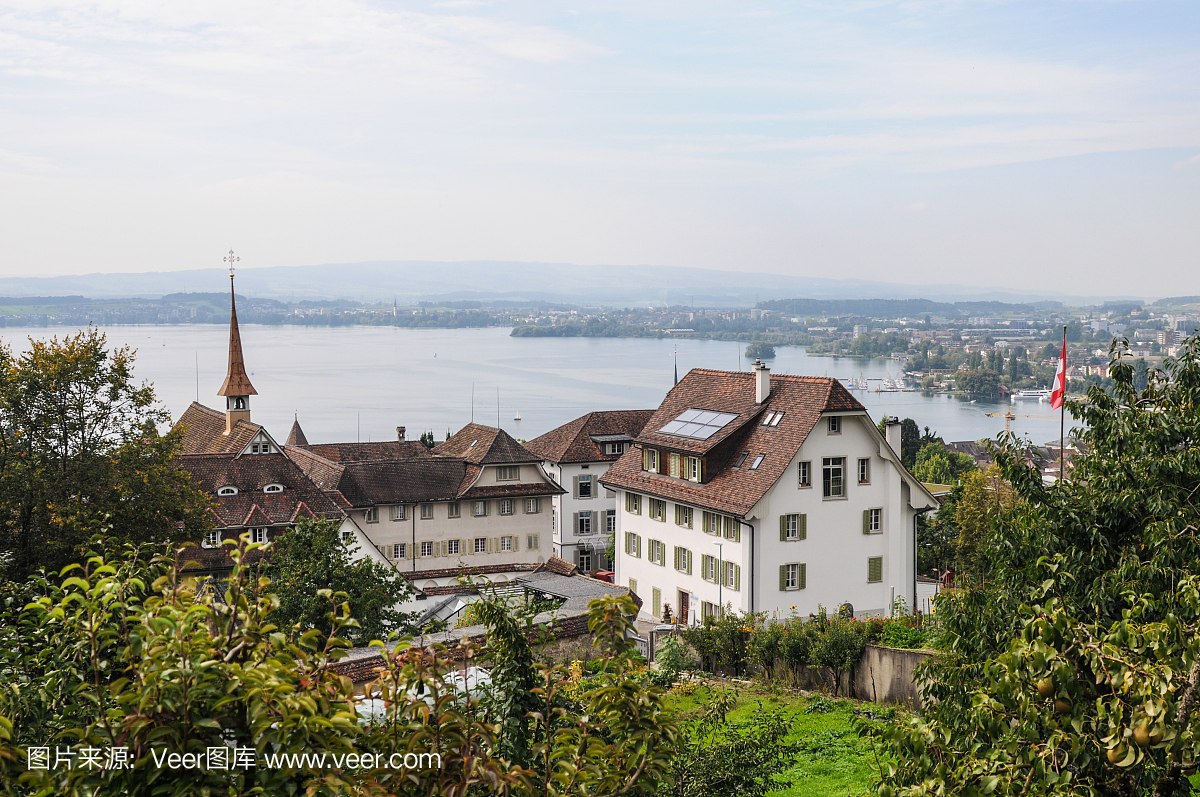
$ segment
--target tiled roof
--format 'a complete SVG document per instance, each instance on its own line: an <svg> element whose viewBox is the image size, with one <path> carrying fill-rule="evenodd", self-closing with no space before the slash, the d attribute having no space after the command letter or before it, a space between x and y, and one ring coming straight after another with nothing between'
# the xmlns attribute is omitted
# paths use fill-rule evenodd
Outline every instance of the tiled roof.
<svg viewBox="0 0 1200 797"><path fill-rule="evenodd" d="M358 507L384 504L455 500L459 498L467 466L463 460L454 458L430 457L412 459L349 463L340 465L341 473L335 489L343 495L350 505Z"/></svg>
<svg viewBox="0 0 1200 797"><path fill-rule="evenodd" d="M225 435L226 417L224 413L211 409L194 401L177 421L175 425L184 427L184 454L238 453L245 449L255 435L263 429L260 425L244 420L237 421L230 434Z"/></svg>
<svg viewBox="0 0 1200 797"><path fill-rule="evenodd" d="M433 452L436 456L459 457L474 465L480 465L537 462L540 458L525 448L502 429L472 423L465 426L449 439L434 447Z"/></svg>
<svg viewBox="0 0 1200 797"><path fill-rule="evenodd" d="M597 444L591 437L602 435L627 435L632 438L639 435L656 410L624 410L591 412L525 443L525 448L545 460L560 464L590 462L615 461L619 456L604 454L602 446Z"/></svg>
<svg viewBox="0 0 1200 797"><path fill-rule="evenodd" d="M335 463L345 463L382 460L428 458L432 456L427 448L418 441L383 441L366 443L340 443L311 445L306 443L298 445L311 453Z"/></svg>
<svg viewBox="0 0 1200 797"><path fill-rule="evenodd" d="M531 572L536 571L544 565L536 563L512 563L506 564L468 566L410 571L401 571L401 575L411 581L451 577L457 577L461 575L489 575L498 573L519 572Z"/></svg>
<svg viewBox="0 0 1200 797"><path fill-rule="evenodd" d="M605 486L639 492L744 517L778 480L822 415L826 411L865 411L864 407L834 378L770 375L771 393L761 405L755 404L754 374L693 369L675 386L646 426L636 445L616 462L600 480ZM642 471L642 449L647 445L667 450L709 454L704 484ZM706 442L653 432L689 408L735 413L738 417ZM769 411L785 413L776 427L762 427L758 417ZM756 470L749 468L759 453L765 457ZM740 453L747 454L741 467L735 466Z"/></svg>
<svg viewBox="0 0 1200 797"><path fill-rule="evenodd" d="M568 576L576 575L579 571L577 566L556 556L551 556L544 564L544 568L559 575Z"/></svg>
<svg viewBox="0 0 1200 797"><path fill-rule="evenodd" d="M502 485L475 486L466 490L459 496L463 499L477 499L481 500L495 498L544 496L565 494L566 490L551 482L543 482L539 483L518 483Z"/></svg>
<svg viewBox="0 0 1200 797"><path fill-rule="evenodd" d="M285 445L290 446L307 446L308 442L304 433L298 422L298 417L294 422L290 430L286 440Z"/></svg>
<svg viewBox="0 0 1200 797"><path fill-rule="evenodd" d="M236 312L236 301L233 289L233 276L231 272L231 313L227 376L218 393L221 397L258 395L251 383L245 369L239 329Z"/></svg>
<svg viewBox="0 0 1200 797"><path fill-rule="evenodd" d="M226 454L184 454L176 460L177 464L192 475L200 489L213 497L218 528L293 523L304 504L304 509L319 516L339 518L342 514L338 506L291 460L280 454L250 455L238 457ZM217 489L225 486L238 487L238 495L216 496ZM262 489L269 484L282 484L284 492L267 494Z"/></svg>

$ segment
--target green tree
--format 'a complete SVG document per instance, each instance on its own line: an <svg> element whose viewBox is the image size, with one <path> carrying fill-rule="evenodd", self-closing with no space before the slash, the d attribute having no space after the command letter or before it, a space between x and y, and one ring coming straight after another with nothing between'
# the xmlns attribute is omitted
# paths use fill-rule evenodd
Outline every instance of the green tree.
<svg viewBox="0 0 1200 797"><path fill-rule="evenodd" d="M343 631L352 642L363 645L373 639L387 639L389 632L410 633L414 615L400 611L399 606L414 593L411 584L393 569L367 558L352 559L350 544L341 540L338 525L328 521L304 519L293 529L273 541L262 566L263 574L271 579L273 592L278 596L279 605L273 616L273 622L285 629L298 623L302 632L316 628L324 635L332 632L327 609L317 597L323 591L343 594L356 623Z"/></svg>
<svg viewBox="0 0 1200 797"><path fill-rule="evenodd" d="M981 370L971 370L959 373L956 378L956 386L961 390L972 396L992 398L1000 395L1001 381L998 372L988 369Z"/></svg>
<svg viewBox="0 0 1200 797"><path fill-rule="evenodd" d="M1200 359L1197 341L1190 341L1179 358L1139 390L1129 358L1113 358L1111 394L1093 386L1085 401L1069 402L1069 410L1084 424L1076 433L1087 453L1077 458L1068 481L1050 486L1022 455L1022 446L1011 437L997 453L997 467L1013 489L1014 505L996 517L979 564L989 572L985 585L970 584L937 603L946 652L921 668L927 700L924 717L882 732L896 757L880 793L931 794L1175 795L1189 792L1185 777L1200 763L1200 721L1195 710L1200 673L1200 536L1200 508L1194 500L1200 485Z"/></svg>
<svg viewBox="0 0 1200 797"><path fill-rule="evenodd" d="M420 435L419 442L428 449L432 449L436 443L432 431L428 430Z"/></svg>
<svg viewBox="0 0 1200 797"><path fill-rule="evenodd" d="M133 542L164 540L182 541L198 539L209 524L206 514L211 502L173 461L182 448L183 430L157 431L171 420L147 384L135 384L133 374L134 353L127 347L108 350L104 335L92 327L64 339L32 340L30 349L17 357L7 345L0 345L0 512L5 518L0 537L0 565L10 578L20 580L42 565L53 571L79 559L90 538L104 526L111 525L123 539Z"/></svg>

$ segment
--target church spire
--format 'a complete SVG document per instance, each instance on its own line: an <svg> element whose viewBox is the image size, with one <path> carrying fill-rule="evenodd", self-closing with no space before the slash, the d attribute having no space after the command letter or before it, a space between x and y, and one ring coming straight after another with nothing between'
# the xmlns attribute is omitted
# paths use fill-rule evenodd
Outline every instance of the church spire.
<svg viewBox="0 0 1200 797"><path fill-rule="evenodd" d="M258 394L250 381L245 369L236 311L236 299L234 291L234 270L233 263L240 259L235 257L232 250L225 259L230 265L231 295L231 313L227 376L217 395L226 397L227 434L231 432L233 427L239 420L250 420L249 397Z"/></svg>

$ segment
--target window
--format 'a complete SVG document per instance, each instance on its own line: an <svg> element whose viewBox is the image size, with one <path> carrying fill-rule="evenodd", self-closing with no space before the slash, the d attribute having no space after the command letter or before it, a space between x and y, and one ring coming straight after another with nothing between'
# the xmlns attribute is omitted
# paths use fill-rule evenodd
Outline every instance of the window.
<svg viewBox="0 0 1200 797"><path fill-rule="evenodd" d="M844 483L844 465L845 459L841 457L828 457L823 459L823 494L825 498L845 498Z"/></svg>
<svg viewBox="0 0 1200 797"><path fill-rule="evenodd" d="M499 502L499 514L504 516L513 514L513 503L512 499L501 499Z"/></svg>
<svg viewBox="0 0 1200 797"><path fill-rule="evenodd" d="M677 545L674 549L674 566L676 570L690 575L692 571L692 551Z"/></svg>
<svg viewBox="0 0 1200 797"><path fill-rule="evenodd" d="M740 452L738 455L734 465L735 468L740 468L745 462L748 456L748 452Z"/></svg>
<svg viewBox="0 0 1200 797"><path fill-rule="evenodd" d="M883 557L870 557L868 560L868 575L867 579L868 583L878 583L882 582L882 567Z"/></svg>
<svg viewBox="0 0 1200 797"><path fill-rule="evenodd" d="M269 494L276 494L284 492L284 486L280 484L274 483L266 485L263 489L264 493Z"/></svg>
<svg viewBox="0 0 1200 797"><path fill-rule="evenodd" d="M681 459L678 453L673 452L669 456L669 475L676 478L679 478L681 473Z"/></svg>
<svg viewBox="0 0 1200 797"><path fill-rule="evenodd" d="M250 531L250 539L251 543L263 544L267 542L267 532L266 528L252 528Z"/></svg>
<svg viewBox="0 0 1200 797"><path fill-rule="evenodd" d="M633 514L641 514L641 495L634 493L626 493L626 511L627 511Z"/></svg>
<svg viewBox="0 0 1200 797"><path fill-rule="evenodd" d="M541 512L541 499L535 497L533 498L526 498L524 504L524 510L526 514L536 514Z"/></svg>
<svg viewBox="0 0 1200 797"><path fill-rule="evenodd" d="M840 416L830 416L828 419L828 434L840 434L841 430Z"/></svg>
<svg viewBox="0 0 1200 797"><path fill-rule="evenodd" d="M683 478L693 481L699 482L701 479L701 470L700 459L696 457L685 457L683 464Z"/></svg>
<svg viewBox="0 0 1200 797"><path fill-rule="evenodd" d="M519 466L513 465L497 467L497 480L502 481L514 481L519 480L520 474L520 470Z"/></svg>
<svg viewBox="0 0 1200 797"><path fill-rule="evenodd" d="M805 540L807 537L807 518L806 514L789 514L780 516L780 537L781 541L788 541Z"/></svg>
<svg viewBox="0 0 1200 797"><path fill-rule="evenodd" d="M577 519L576 524L576 528L579 535L586 535L591 534L593 529L591 511L583 511L576 514Z"/></svg>
<svg viewBox="0 0 1200 797"><path fill-rule="evenodd" d="M660 473L660 458L658 449L647 448L643 450L643 470L656 473Z"/></svg>
<svg viewBox="0 0 1200 797"><path fill-rule="evenodd" d="M689 409L661 428L660 433L702 440L706 440L736 418L736 414L709 411L693 409Z"/></svg>
<svg viewBox="0 0 1200 797"><path fill-rule="evenodd" d="M212 530L205 533L202 543L202 547L207 548L215 548L220 546L220 531L216 530Z"/></svg>
<svg viewBox="0 0 1200 797"><path fill-rule="evenodd" d="M625 553L640 559L642 552L641 537L633 532L627 532L625 538Z"/></svg>
<svg viewBox="0 0 1200 797"><path fill-rule="evenodd" d="M407 543L398 543L392 545L392 560L401 560L407 558Z"/></svg>
<svg viewBox="0 0 1200 797"><path fill-rule="evenodd" d="M378 507L368 507L364 513L365 522L370 523L378 523Z"/></svg>
<svg viewBox="0 0 1200 797"><path fill-rule="evenodd" d="M882 508L871 508L863 511L863 534L880 533L882 530Z"/></svg>
<svg viewBox="0 0 1200 797"><path fill-rule="evenodd" d="M500 550L506 552L510 552L514 550L514 537L510 536L502 536L500 539Z"/></svg>
<svg viewBox="0 0 1200 797"><path fill-rule="evenodd" d="M238 488L231 486L225 486L217 489L217 496L233 496L238 494Z"/></svg>
<svg viewBox="0 0 1200 797"><path fill-rule="evenodd" d="M860 458L858 461L858 484L870 484L870 458Z"/></svg>
<svg viewBox="0 0 1200 797"><path fill-rule="evenodd" d="M764 416L761 426L774 428L779 424L784 414L782 411L775 411L769 412Z"/></svg>
<svg viewBox="0 0 1200 797"><path fill-rule="evenodd" d="M703 512L703 532L710 534L721 534L720 516L713 513Z"/></svg>
<svg viewBox="0 0 1200 797"><path fill-rule="evenodd" d="M658 499L650 498L648 502L648 515L652 520L656 520L661 522L665 521L665 512L666 502Z"/></svg>
<svg viewBox="0 0 1200 797"><path fill-rule="evenodd" d="M446 547L446 555L457 555L461 554L461 541L456 539L450 540L445 543Z"/></svg>
<svg viewBox="0 0 1200 797"><path fill-rule="evenodd" d="M617 525L616 510L609 509L605 513L605 532L610 534L615 533Z"/></svg>
<svg viewBox="0 0 1200 797"><path fill-rule="evenodd" d="M484 537L474 538L473 551L475 554L487 553L488 544L488 538Z"/></svg>
<svg viewBox="0 0 1200 797"><path fill-rule="evenodd" d="M402 521L407 520L407 507L403 505L394 505L390 507L390 517L391 521Z"/></svg>
<svg viewBox="0 0 1200 797"><path fill-rule="evenodd" d="M461 503L456 501L447 503L447 518L461 518ZM430 513L429 517L432 517L432 507L430 504Z"/></svg>
<svg viewBox="0 0 1200 797"><path fill-rule="evenodd" d="M473 517L483 517L487 515L488 503L487 501L473 501Z"/></svg>
<svg viewBox="0 0 1200 797"><path fill-rule="evenodd" d="M576 549L576 563L580 570L587 572L592 570L592 552L581 549Z"/></svg>
<svg viewBox="0 0 1200 797"><path fill-rule="evenodd" d="M701 619L704 620L711 618L715 619L719 617L719 607L715 604L706 601L702 601L701 606Z"/></svg>
<svg viewBox="0 0 1200 797"><path fill-rule="evenodd" d="M605 445L605 454L609 456L619 455L624 452L624 443L620 442L607 442Z"/></svg>
<svg viewBox="0 0 1200 797"><path fill-rule="evenodd" d="M658 540L650 539L648 542L648 561L659 566L665 566L665 544Z"/></svg>
<svg viewBox="0 0 1200 797"><path fill-rule="evenodd" d="M705 581L717 582L717 559L710 555L702 554L701 571L701 576Z"/></svg>
<svg viewBox="0 0 1200 797"><path fill-rule="evenodd" d="M539 550L539 535L527 535L527 540L526 549L533 551Z"/></svg>
<svg viewBox="0 0 1200 797"><path fill-rule="evenodd" d="M806 563L781 564L779 576L780 581L779 586L781 591L806 589Z"/></svg>
<svg viewBox="0 0 1200 797"><path fill-rule="evenodd" d="M353 536L353 532L347 529L342 529L340 535L341 543L345 544L350 542Z"/></svg>
<svg viewBox="0 0 1200 797"><path fill-rule="evenodd" d="M420 518L424 520L433 519L434 513L434 508L432 504L425 503L420 506Z"/></svg>
<svg viewBox="0 0 1200 797"><path fill-rule="evenodd" d="M750 466L750 470L756 470L762 463L766 455L759 453L755 458Z"/></svg>
<svg viewBox="0 0 1200 797"><path fill-rule="evenodd" d="M726 561L721 563L722 573L722 582L725 587L736 591L740 589L740 565L735 563Z"/></svg>
<svg viewBox="0 0 1200 797"><path fill-rule="evenodd" d="M802 461L798 463L798 487L802 489L811 487L811 462L807 461Z"/></svg>
<svg viewBox="0 0 1200 797"><path fill-rule="evenodd" d="M688 528L692 528L694 511L689 507L677 504L675 510L675 524L681 526Z"/></svg>
<svg viewBox="0 0 1200 797"><path fill-rule="evenodd" d="M581 499L591 499L593 496L593 484L591 475L585 474L578 477L576 481L577 489L576 488L577 497Z"/></svg>
<svg viewBox="0 0 1200 797"><path fill-rule="evenodd" d="M433 557L433 541L425 541L420 543L420 557Z"/></svg>

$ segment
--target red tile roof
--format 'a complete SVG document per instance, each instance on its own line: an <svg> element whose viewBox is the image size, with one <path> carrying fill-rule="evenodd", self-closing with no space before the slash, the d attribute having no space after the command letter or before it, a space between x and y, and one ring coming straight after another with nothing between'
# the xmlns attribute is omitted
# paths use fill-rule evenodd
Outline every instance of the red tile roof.
<svg viewBox="0 0 1200 797"><path fill-rule="evenodd" d="M294 422L289 432L285 445L290 446L294 446L309 445L304 433L298 422L298 417Z"/></svg>
<svg viewBox="0 0 1200 797"><path fill-rule="evenodd" d="M631 438L637 437L656 410L624 410L591 412L525 443L525 448L545 460L559 464L592 462L615 461L619 455L604 455L603 445L593 440L592 436L625 435Z"/></svg>
<svg viewBox="0 0 1200 797"><path fill-rule="evenodd" d="M189 454L222 453L239 453L245 449L255 435L263 428L259 425L245 420L237 421L230 434L226 435L226 417L224 413L193 402L174 425L184 427L184 453Z"/></svg>
<svg viewBox="0 0 1200 797"><path fill-rule="evenodd" d="M332 519L342 518L341 510L295 463L281 454L251 455L237 457L227 454L184 454L176 460L177 464L192 475L200 489L214 497L217 528L263 526L293 523L299 513L304 511ZM238 495L216 496L217 490L225 486L238 487ZM263 488L269 484L281 484L285 488L281 493L264 493Z"/></svg>
<svg viewBox="0 0 1200 797"><path fill-rule="evenodd" d="M472 423L465 426L449 439L435 446L433 450L434 455L462 458L474 465L504 464L541 461L539 457L525 448L502 429Z"/></svg>
<svg viewBox="0 0 1200 797"><path fill-rule="evenodd" d="M835 378L770 375L771 393L761 405L755 403L754 373L693 369L668 394L639 437L639 442L609 469L600 482L608 487L638 492L744 517L778 480L824 412L866 410ZM703 484L642 471L642 449L647 447L704 455L707 470ZM705 442L657 432L686 409L700 409L736 414L736 418ZM763 427L758 419L768 411L785 413L776 427ZM749 468L759 453L765 456L757 470ZM747 454L741 467L735 466L740 453Z"/></svg>
<svg viewBox="0 0 1200 797"><path fill-rule="evenodd" d="M428 458L433 455L420 441L383 441L366 443L298 444L300 448L332 462L341 463L399 459Z"/></svg>

